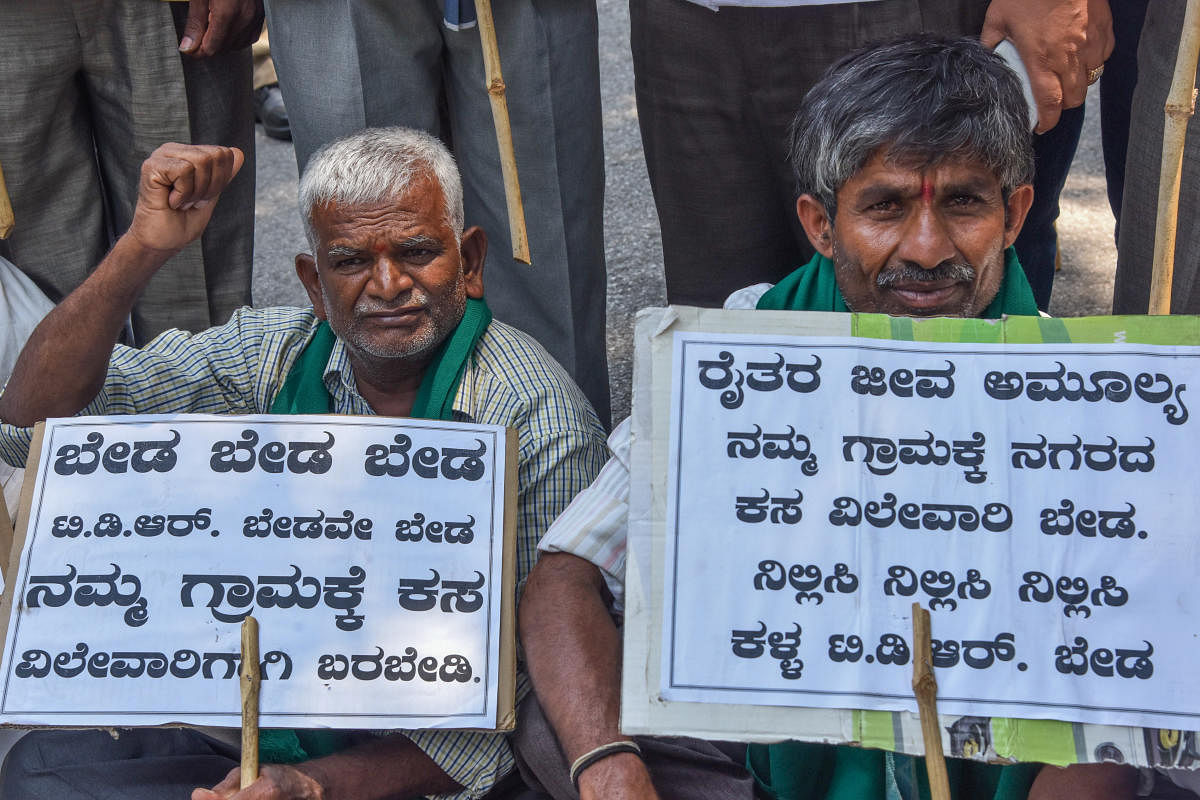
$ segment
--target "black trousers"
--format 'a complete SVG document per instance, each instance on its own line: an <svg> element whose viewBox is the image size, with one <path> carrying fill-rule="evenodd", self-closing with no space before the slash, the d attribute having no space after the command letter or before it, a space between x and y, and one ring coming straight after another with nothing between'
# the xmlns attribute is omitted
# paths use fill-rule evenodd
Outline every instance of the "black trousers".
<svg viewBox="0 0 1200 800"><path fill-rule="evenodd" d="M192 789L217 785L239 762L238 749L191 729L139 729L118 729L115 736L104 730L47 730L31 732L17 742L9 753L0 772L0 797L24 800L190 800Z"/></svg>

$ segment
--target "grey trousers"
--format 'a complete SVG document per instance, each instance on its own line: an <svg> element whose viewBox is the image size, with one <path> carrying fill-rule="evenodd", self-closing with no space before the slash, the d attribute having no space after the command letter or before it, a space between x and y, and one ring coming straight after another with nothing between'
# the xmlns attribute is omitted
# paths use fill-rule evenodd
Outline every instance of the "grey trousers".
<svg viewBox="0 0 1200 800"><path fill-rule="evenodd" d="M0 771L0 796L9 800L190 800L192 789L217 785L239 762L238 750L192 729L123 729L116 738L104 730L32 731L14 745Z"/></svg>
<svg viewBox="0 0 1200 800"><path fill-rule="evenodd" d="M639 746L657 792L663 800L751 800L754 796L754 780L744 768L745 745L709 742L685 737L634 737ZM534 694L530 693L521 703L518 713L519 724L510 739L520 773L527 784L535 790L547 793L555 800L580 800L569 776L569 767L557 739Z"/></svg>
<svg viewBox="0 0 1200 800"><path fill-rule="evenodd" d="M984 0L899 0L790 7L721 7L717 12L685 0L630 0L631 34L639 122L653 195L661 223L668 302L718 307L732 291L761 281L774 283L809 259L813 252L794 212L795 181L787 156L787 131L804 96L834 61L860 47L908 32L925 31L956 36L979 35L988 3Z"/></svg>
<svg viewBox="0 0 1200 800"><path fill-rule="evenodd" d="M401 125L430 131L451 145L463 176L466 225L481 225L490 240L484 274L486 298L496 317L533 335L575 379L606 424L609 418L605 323L606 278L603 244L603 164L595 3L591 0L504 0L493 5L533 266L513 261L501 172L477 29L447 30L438 0L267 0L272 53L288 109L300 170L321 144L366 127Z"/></svg>
<svg viewBox="0 0 1200 800"><path fill-rule="evenodd" d="M205 236L169 261L153 279L132 313L134 332L140 343L171 326L196 331L224 322L235 308L249 303L253 239L254 168L249 49L197 61L179 56L176 24L186 15L186 5L148 0L37 0L37 2L0 2L0 159L14 208L15 227L10 239L0 242L0 253L26 272L56 303L81 283L131 221L142 161L160 144L170 141L240 146L248 157L241 174L224 193Z"/></svg>
<svg viewBox="0 0 1200 800"><path fill-rule="evenodd" d="M1149 302L1164 124L1164 107L1172 77L1183 22L1184 2L1152 2L1148 5L1138 51L1138 81L1133 95L1113 305L1113 314L1146 314ZM1193 116L1189 123L1183 160L1171 310L1174 314L1200 314L1200 136L1200 116Z"/></svg>

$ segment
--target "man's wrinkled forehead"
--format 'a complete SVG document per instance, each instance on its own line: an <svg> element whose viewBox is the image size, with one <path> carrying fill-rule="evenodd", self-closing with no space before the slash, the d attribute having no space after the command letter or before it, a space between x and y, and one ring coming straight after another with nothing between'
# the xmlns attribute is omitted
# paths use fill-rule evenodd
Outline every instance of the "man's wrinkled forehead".
<svg viewBox="0 0 1200 800"><path fill-rule="evenodd" d="M1002 190L1000 178L991 167L982 161L969 155L924 153L887 147L878 149L839 189L839 196L846 187L852 187L859 196L865 193L885 195L898 193L920 197L926 201L932 201L934 197L949 194L970 194L979 195L1000 194Z"/></svg>
<svg viewBox="0 0 1200 800"><path fill-rule="evenodd" d="M435 229L443 227L450 228L450 222L445 207L443 194L436 180L422 177L415 180L399 193L382 193L378 196L358 201L347 201L335 198L320 203L313 210L313 219L319 229L331 225L343 230L355 230L361 228L370 228L385 223L401 224L425 229L431 234L435 234Z"/></svg>

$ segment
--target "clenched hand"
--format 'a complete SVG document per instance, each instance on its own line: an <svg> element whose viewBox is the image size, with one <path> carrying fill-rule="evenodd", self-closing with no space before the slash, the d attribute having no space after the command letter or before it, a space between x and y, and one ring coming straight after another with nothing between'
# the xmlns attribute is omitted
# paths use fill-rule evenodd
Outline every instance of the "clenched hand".
<svg viewBox="0 0 1200 800"><path fill-rule="evenodd" d="M175 253L200 236L210 219L220 194L234 178L244 163L244 155L237 148L169 143L161 146L142 164L137 203L128 233L147 251Z"/></svg>

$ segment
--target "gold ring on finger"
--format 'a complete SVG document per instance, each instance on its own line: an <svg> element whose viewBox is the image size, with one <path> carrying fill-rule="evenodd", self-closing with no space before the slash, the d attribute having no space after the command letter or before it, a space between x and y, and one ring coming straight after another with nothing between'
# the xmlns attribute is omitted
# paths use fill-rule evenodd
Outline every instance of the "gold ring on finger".
<svg viewBox="0 0 1200 800"><path fill-rule="evenodd" d="M1103 73L1105 68L1103 64L1090 70L1087 72L1087 81L1088 85L1094 84L1099 79Z"/></svg>

